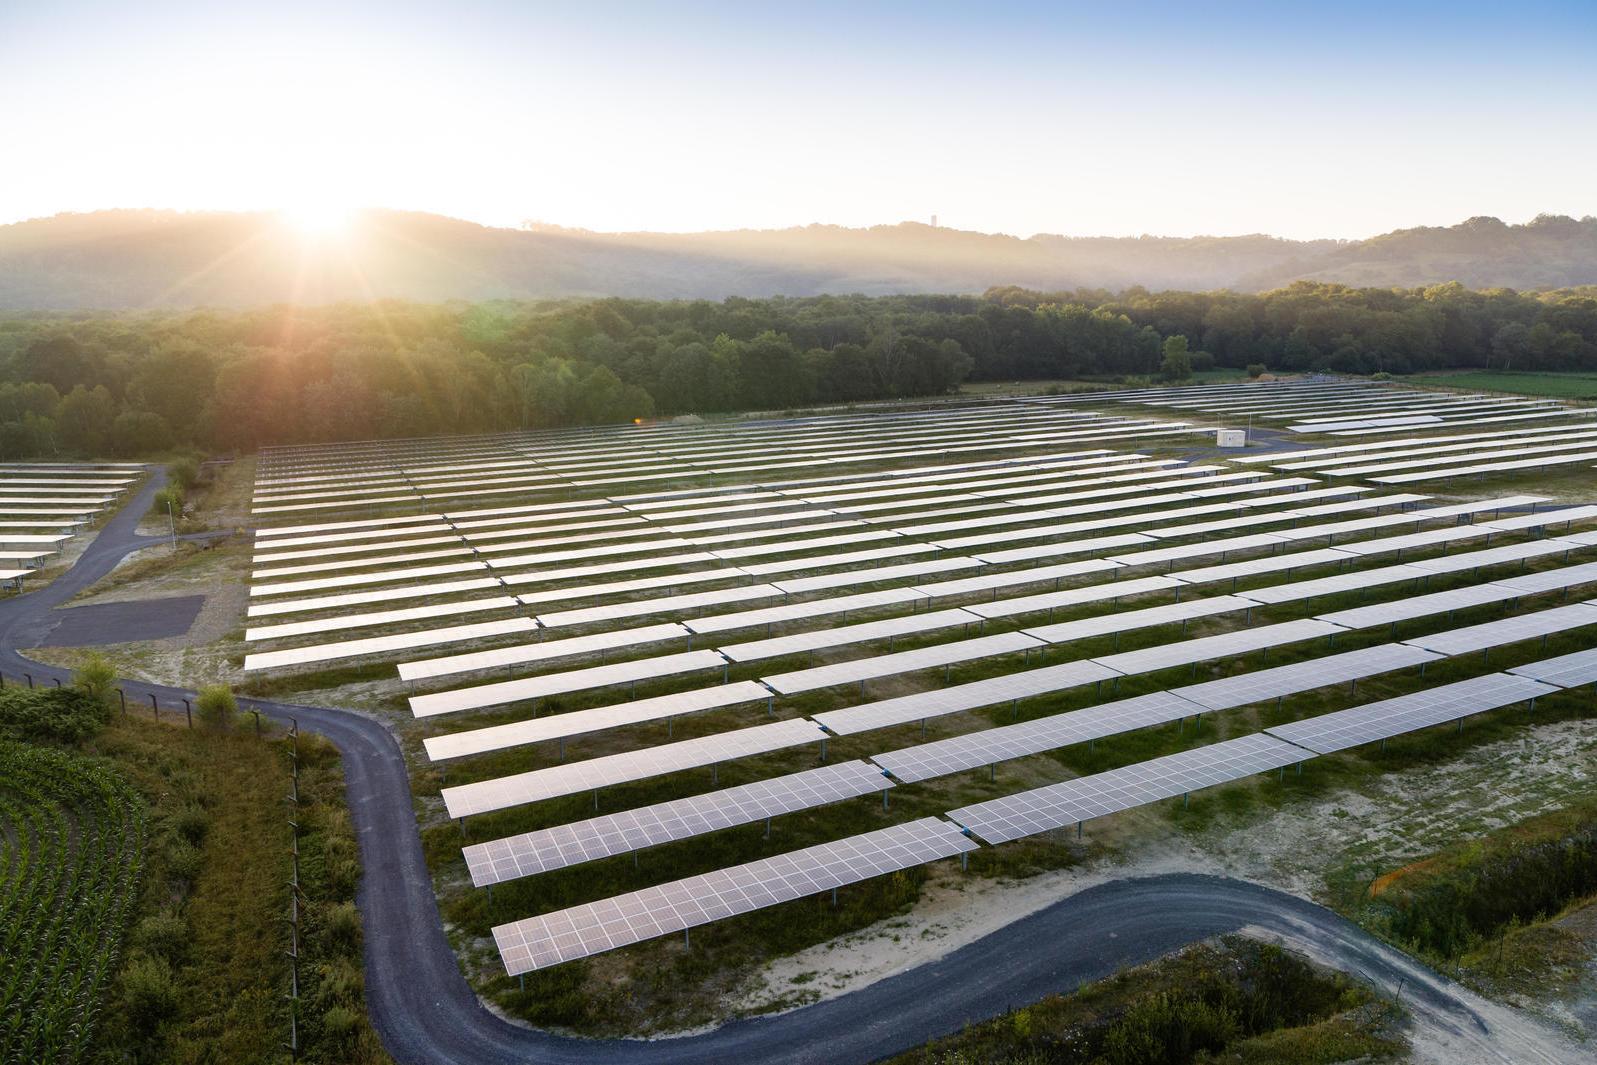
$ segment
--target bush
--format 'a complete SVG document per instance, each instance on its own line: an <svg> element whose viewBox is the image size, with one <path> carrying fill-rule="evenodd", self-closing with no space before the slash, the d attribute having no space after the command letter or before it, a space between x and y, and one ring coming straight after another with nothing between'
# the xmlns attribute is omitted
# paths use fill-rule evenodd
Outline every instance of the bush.
<svg viewBox="0 0 1597 1065"><path fill-rule="evenodd" d="M177 487L182 493L186 494L198 483L200 476L200 469L198 464L193 458L185 457L169 463L167 467L168 484Z"/></svg>
<svg viewBox="0 0 1597 1065"><path fill-rule="evenodd" d="M172 817L172 827L180 837L196 847L202 844L209 827L210 815L199 805L187 805Z"/></svg>
<svg viewBox="0 0 1597 1065"><path fill-rule="evenodd" d="M163 912L151 915L141 920L135 930L133 940L138 947L150 955L171 964L180 963L186 954L190 936L190 930L186 921L175 913Z"/></svg>
<svg viewBox="0 0 1597 1065"><path fill-rule="evenodd" d="M1202 372L1214 369L1216 362L1214 355L1208 351L1200 350L1189 353L1192 372Z"/></svg>
<svg viewBox="0 0 1597 1065"><path fill-rule="evenodd" d="M195 704L195 710L202 723L209 727L217 729L226 729L231 727L238 712L237 700L228 685L214 684L200 688Z"/></svg>
<svg viewBox="0 0 1597 1065"><path fill-rule="evenodd" d="M104 656L98 653L91 653L74 673L73 682L77 689L109 708L115 688L116 673L114 668Z"/></svg>
<svg viewBox="0 0 1597 1065"><path fill-rule="evenodd" d="M1267 372L1267 365L1260 363L1251 363L1246 368L1246 373L1251 378L1258 378Z"/></svg>
<svg viewBox="0 0 1597 1065"><path fill-rule="evenodd" d="M12 687L0 690L0 739L39 743L78 744L99 732L109 722L110 712L108 703L99 701L76 687L33 689Z"/></svg>
<svg viewBox="0 0 1597 1065"><path fill-rule="evenodd" d="M142 956L131 959L122 975L122 992L129 1020L136 1031L143 1036L151 1035L161 1023L175 1014L179 1007L179 995L170 964L159 958Z"/></svg>
<svg viewBox="0 0 1597 1065"><path fill-rule="evenodd" d="M328 945L334 950L341 954L352 957L358 957L361 945L362 931L361 918L353 902L341 902L327 909L325 920L325 932Z"/></svg>
<svg viewBox="0 0 1597 1065"><path fill-rule="evenodd" d="M184 498L182 490L174 485L168 485L155 493L152 499L150 514L158 516L166 516L170 514L173 519L181 518L183 508Z"/></svg>

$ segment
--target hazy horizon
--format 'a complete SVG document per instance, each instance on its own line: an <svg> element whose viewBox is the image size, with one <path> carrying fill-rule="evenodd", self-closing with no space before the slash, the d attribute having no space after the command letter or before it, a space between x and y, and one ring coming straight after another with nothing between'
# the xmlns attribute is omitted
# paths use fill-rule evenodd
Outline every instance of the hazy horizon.
<svg viewBox="0 0 1597 1065"><path fill-rule="evenodd" d="M0 133L15 160L0 202L0 222L128 206L197 210L291 210L314 217L362 206L419 211L512 228L529 219L606 233L779 229L819 222L853 228L937 217L946 228L1021 236L1245 235L1345 239L1488 214L1515 223L1545 212L1581 216L1597 211L1589 180L1597 145L1581 135L1597 102L1597 9L1585 4L1342 6L1333 15L1247 3L1201 11L1160 3L1121 10L1011 2L976 10L950 4L815 5L780 11L719 4L557 7L471 0L446 11L408 3L221 8L188 2L122 6L86 1L0 8Z"/></svg>

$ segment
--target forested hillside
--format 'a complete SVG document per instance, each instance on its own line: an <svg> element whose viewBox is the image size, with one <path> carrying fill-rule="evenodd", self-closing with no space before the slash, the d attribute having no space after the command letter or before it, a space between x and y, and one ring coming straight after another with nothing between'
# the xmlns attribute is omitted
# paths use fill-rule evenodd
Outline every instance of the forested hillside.
<svg viewBox="0 0 1597 1065"><path fill-rule="evenodd" d="M1404 372L1457 367L1560 370L1597 366L1597 287L1528 295L1450 285L1398 291L1300 283L1267 294L994 290L983 296L822 297L669 302L611 299L584 302L383 303L238 311L0 316L0 455L137 454L177 445L244 450L267 444L598 423L678 413L781 409L809 404L943 394L967 380L1115 378L1159 373L1164 338L1186 336L1195 368L1262 364L1279 371Z"/></svg>
<svg viewBox="0 0 1597 1065"><path fill-rule="evenodd" d="M1474 287L1549 288L1597 283L1597 219L1544 216L1523 226L1477 217L1454 227L1401 230L1364 241L1290 241L1267 236L1086 238L1039 235L1027 239L908 223L857 229L826 225L686 234L589 232L555 227L493 228L435 215L377 210L358 212L341 232L307 235L272 213L194 213L130 210L58 216L0 227L0 309L82 309L248 307L290 302L306 305L393 298L425 301L602 297L708 299L826 294L979 293L998 285L1039 289L1268 290L1303 278L1382 287L1427 285L1456 280Z"/></svg>

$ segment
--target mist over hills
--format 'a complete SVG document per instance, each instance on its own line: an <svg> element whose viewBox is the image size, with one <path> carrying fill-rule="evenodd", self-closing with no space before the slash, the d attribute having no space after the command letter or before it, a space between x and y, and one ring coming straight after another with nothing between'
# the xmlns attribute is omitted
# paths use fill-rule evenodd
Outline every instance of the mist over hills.
<svg viewBox="0 0 1597 1065"><path fill-rule="evenodd" d="M1544 216L1520 226L1481 216L1453 226L1406 229L1359 241L1292 241L1267 236L1086 238L1040 235L1026 239L907 223L856 229L828 225L688 234L604 234L539 225L518 229L492 228L438 215L380 210L360 211L345 233L315 239L285 224L277 213L188 213L148 209L65 214L0 227L0 310L232 307L291 302L316 304L390 297L427 301L618 296L661 298L836 294L975 293L1004 284L1049 291L1083 288L1263 291L1305 278L1359 286L1410 287L1457 280L1471 287L1547 288L1597 283L1597 219Z"/></svg>

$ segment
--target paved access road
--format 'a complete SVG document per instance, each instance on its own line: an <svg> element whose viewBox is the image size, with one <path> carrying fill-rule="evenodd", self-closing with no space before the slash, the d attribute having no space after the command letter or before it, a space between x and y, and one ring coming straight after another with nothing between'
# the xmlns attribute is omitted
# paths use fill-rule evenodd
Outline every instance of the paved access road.
<svg viewBox="0 0 1597 1065"><path fill-rule="evenodd" d="M364 865L359 901L366 927L366 987L369 1011L387 1049L401 1065L634 1065L706 1065L848 1065L873 1061L1058 991L1065 991L1211 935L1245 929L1270 937L1368 980L1412 1009L1422 1061L1560 1063L1580 1061L1584 1051L1504 1008L1479 999L1321 907L1287 894L1245 882L1197 875L1171 875L1114 881L1071 896L941 958L840 997L773 1017L735 1021L705 1034L661 1040L582 1040L508 1024L482 1006L462 976L442 928L413 813L408 775L399 745L383 724L350 711L248 700L243 705L327 736L343 754L350 809ZM159 473L104 527L73 568L40 591L0 602L0 669L66 682L66 673L19 656L17 637L48 625L47 612L97 581L129 552L166 541L134 531L165 475ZM124 679L128 699L174 703L191 691Z"/></svg>

